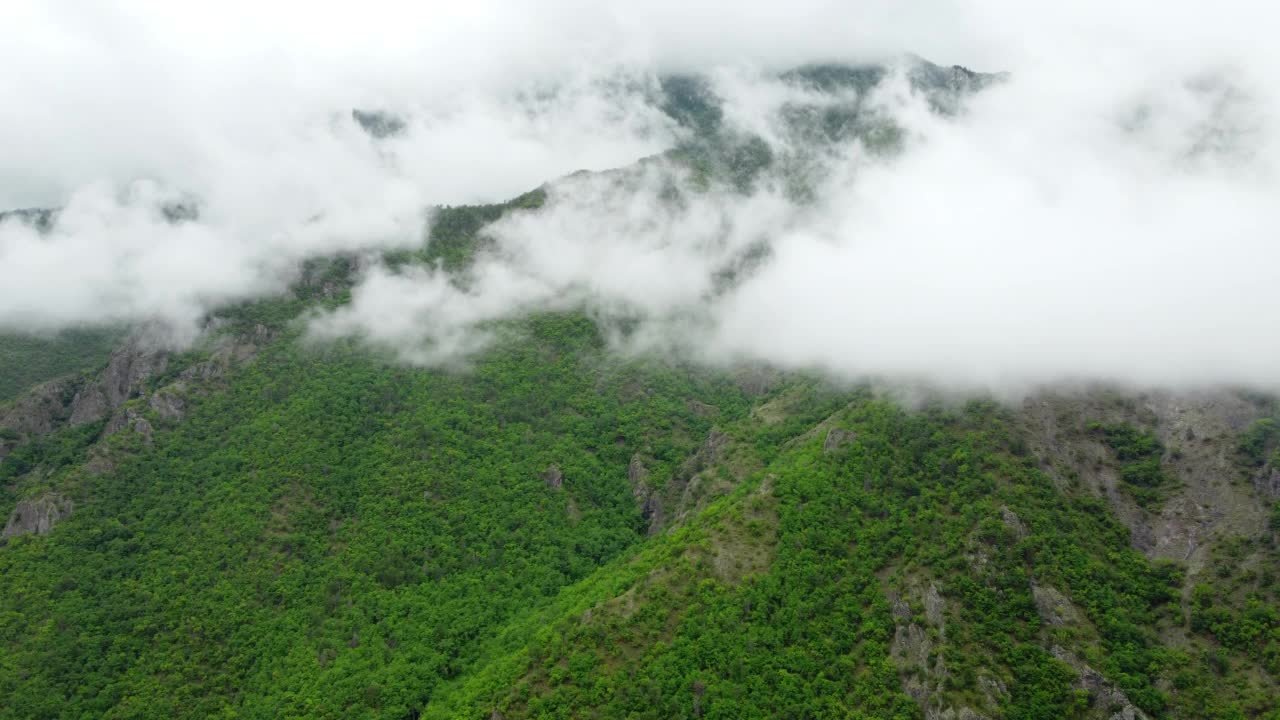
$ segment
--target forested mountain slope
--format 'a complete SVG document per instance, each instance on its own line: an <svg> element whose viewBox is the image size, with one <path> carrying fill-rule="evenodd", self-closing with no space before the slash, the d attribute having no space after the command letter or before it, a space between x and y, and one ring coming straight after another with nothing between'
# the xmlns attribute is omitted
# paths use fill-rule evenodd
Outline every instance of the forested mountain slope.
<svg viewBox="0 0 1280 720"><path fill-rule="evenodd" d="M1280 406L1272 397L1228 389L1198 393L1088 387L1037 392L1018 402L966 399L880 383L849 383L752 364L712 365L613 350L616 325L577 305L492 323L493 345L453 367L414 368L355 339L317 340L305 331L314 312L347 306L366 257L334 256L308 261L287 294L218 309L193 347L172 350L147 327L134 327L107 353L77 342L77 362L0 405L0 512L6 519L0 565L0 717L737 718L1280 718ZM666 80L667 112L696 131L677 149L644 162L681 173L670 202L713 185L744 194L766 172L789 181L791 197L803 204L812 166L757 139L723 131L696 77ZM503 204L437 209L422 247L377 258L390 267L441 267L465 287L469 264L493 242L484 229L500 219L541 212L549 198L545 187ZM853 103L840 112L796 112L792 130L832 142L851 132L887 153L896 141L895 129ZM920 75L944 113L989 76L926 66ZM816 65L795 76L822 89L879 83L875 69ZM625 187L634 167L613 174Z"/></svg>
<svg viewBox="0 0 1280 720"><path fill-rule="evenodd" d="M95 369L104 362L121 336L120 331L84 329L63 332L50 336L35 336L19 334L0 335L0 400L10 400L36 384L75 372Z"/></svg>

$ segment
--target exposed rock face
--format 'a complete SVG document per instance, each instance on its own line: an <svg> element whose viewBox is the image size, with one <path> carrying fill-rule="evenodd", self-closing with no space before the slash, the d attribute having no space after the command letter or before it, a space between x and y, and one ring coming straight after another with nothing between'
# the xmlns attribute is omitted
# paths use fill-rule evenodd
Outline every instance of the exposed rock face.
<svg viewBox="0 0 1280 720"><path fill-rule="evenodd" d="M944 617L945 603L936 585L931 582L924 595L923 600L925 608L926 618L929 624L940 629L945 636L945 621Z"/></svg>
<svg viewBox="0 0 1280 720"><path fill-rule="evenodd" d="M978 675L978 681L979 687L988 703L991 707L1000 707L1001 703L1008 699L1009 695L1009 691L1007 686L1003 681L985 674Z"/></svg>
<svg viewBox="0 0 1280 720"><path fill-rule="evenodd" d="M689 400L688 405L691 412L699 417L708 418L718 416L720 412L719 408L713 405L694 400Z"/></svg>
<svg viewBox="0 0 1280 720"><path fill-rule="evenodd" d="M958 65L947 67L937 65L916 57L915 62L908 70L908 78L914 88L926 94L935 110L946 113L952 113L957 111L963 98L992 84L1007 79L1007 73L980 73Z"/></svg>
<svg viewBox="0 0 1280 720"><path fill-rule="evenodd" d="M634 454L627 466L627 475L636 503L648 525L648 535L654 535L670 524L680 520L733 489L744 476L744 471L729 461L732 439L720 430L712 427L703 443L681 463L666 482L653 482L650 471L644 465L644 456L640 453Z"/></svg>
<svg viewBox="0 0 1280 720"><path fill-rule="evenodd" d="M0 410L0 428L6 428L23 435L40 435L52 432L67 416L70 399L74 394L74 386L72 381L64 379L43 383L16 400L5 410Z"/></svg>
<svg viewBox="0 0 1280 720"><path fill-rule="evenodd" d="M1012 510L1007 507L1002 507L1001 512L1002 523L1008 528L1017 540L1021 540L1025 538L1027 534L1027 529L1022 521Z"/></svg>
<svg viewBox="0 0 1280 720"><path fill-rule="evenodd" d="M931 720L977 720L987 717L984 712L996 712L1009 697L1009 689L999 678L983 673L977 676L978 696L948 694L949 670L946 661L946 602L935 583L921 578L907 579L900 589L887 591L895 629L890 653L901 670L903 689L920 704L924 718ZM1127 697L1121 689L1068 650L1054 644L1050 653L1077 672L1075 687L1088 693L1093 711L1088 715L1119 720L1146 720L1146 716ZM1052 587L1033 583L1031 589L1038 611L1048 625L1067 625L1082 622L1079 612L1066 596Z"/></svg>
<svg viewBox="0 0 1280 720"><path fill-rule="evenodd" d="M551 463L541 476L548 488L555 490L560 490L563 485L563 475L560 469L556 464Z"/></svg>
<svg viewBox="0 0 1280 720"><path fill-rule="evenodd" d="M926 720L987 720L986 716L966 707L957 709L948 707L941 709L932 709L926 710L925 715Z"/></svg>
<svg viewBox="0 0 1280 720"><path fill-rule="evenodd" d="M125 345L114 352L108 366L97 378L80 389L72 402L72 410L69 424L73 426L99 421L106 418L126 401L140 394L145 381L163 370L168 363L169 353L147 343L142 337L136 335L128 340Z"/></svg>
<svg viewBox="0 0 1280 720"><path fill-rule="evenodd" d="M628 465L628 480L634 488L644 484L647 480L649 474L643 463L639 454L637 452L631 459Z"/></svg>
<svg viewBox="0 0 1280 720"><path fill-rule="evenodd" d="M627 475L635 499L644 519L648 522L648 535L657 534L671 522L675 522L697 508L710 497L718 496L732 487L732 483L714 473L704 472L723 460L731 438L713 428L704 442L675 472L668 483L660 487L655 485L641 455L635 453L628 464Z"/></svg>
<svg viewBox="0 0 1280 720"><path fill-rule="evenodd" d="M1254 485L1262 496L1267 499L1274 502L1280 500L1280 469L1267 464L1254 478Z"/></svg>
<svg viewBox="0 0 1280 720"><path fill-rule="evenodd" d="M1128 699L1124 692L1083 661L1060 646L1055 646L1050 650L1053 655L1077 671L1079 675L1076 686L1089 694L1092 706L1102 708L1117 708L1116 712L1110 715L1110 720L1147 720L1147 716Z"/></svg>
<svg viewBox="0 0 1280 720"><path fill-rule="evenodd" d="M250 334L225 342L214 349L206 360L187 367L179 374L176 381L156 390L149 400L150 407L166 419L181 419L186 414L186 397L193 391L216 381L222 380L234 368L249 362L257 356L261 349L275 338L274 332L262 325L257 325Z"/></svg>
<svg viewBox="0 0 1280 720"><path fill-rule="evenodd" d="M183 370L177 380L151 393L144 403L125 408L127 401L146 395L148 383L168 366L171 354L154 341L147 327L137 331L113 353L108 366L93 379L67 378L51 381L38 386L0 410L0 463L17 446L32 436L49 434L62 428L106 420L105 436L129 429L138 433L147 444L151 443L154 431L152 420L143 415L143 407L154 413L153 419L176 422L186 415L190 393L205 390L211 383L222 379L234 367L252 360L263 347L274 339L274 332L260 324L250 333L227 339L214 349L207 359ZM115 463L101 447L89 455L86 468L101 475L110 471Z"/></svg>
<svg viewBox="0 0 1280 720"><path fill-rule="evenodd" d="M674 519L678 521L697 509L709 499L723 494L732 489L733 483L726 480L720 473L710 471L726 459L731 441L730 437L714 427L704 442L695 453L686 460L677 471L667 489L668 498L675 501Z"/></svg>
<svg viewBox="0 0 1280 720"><path fill-rule="evenodd" d="M138 415L131 424L132 429L141 436L149 446L153 442L153 429L148 420Z"/></svg>
<svg viewBox="0 0 1280 720"><path fill-rule="evenodd" d="M935 651L934 634L944 640L946 636L945 603L936 584L930 582L924 587L918 581L911 583L905 591L924 605L924 618L915 617L907 598L897 592L890 592L888 596L891 603L895 632L891 647L891 654L903 672L903 688L921 707L927 720L983 720L986 716L969 707L956 707L949 705L944 694L949 673L943 653Z"/></svg>
<svg viewBox="0 0 1280 720"><path fill-rule="evenodd" d="M113 408L110 401L100 386L94 384L84 388L76 395L70 420L70 425L80 425L99 421L108 416Z"/></svg>
<svg viewBox="0 0 1280 720"><path fill-rule="evenodd" d="M138 411L130 407L117 412L108 423L104 431L107 436L127 429L131 429L142 437L145 443L151 445L153 438L153 428L149 421Z"/></svg>
<svg viewBox="0 0 1280 720"><path fill-rule="evenodd" d="M933 648L933 644L924 628L917 624L908 622L896 626L892 647L893 654L901 662L908 666L925 669L926 677L929 673L929 656ZM918 702L926 702L929 691L924 682L907 682L906 691ZM902 619L898 609L900 600L895 603L895 618ZM907 607L905 611L908 620L910 617L910 611Z"/></svg>
<svg viewBox="0 0 1280 720"><path fill-rule="evenodd" d="M946 602L935 583L919 578L908 581L902 591L889 591L887 595L891 603L895 631L890 653L901 671L903 688L920 706L925 720L986 720L988 716L980 712L981 700L974 705L968 697L963 700L971 705L956 704L956 696L947 694L947 681L950 675L944 651L947 631ZM976 678L983 697L991 708L999 708L1009 695L1008 688L998 679L982 673ZM923 606L923 617L913 613L911 600Z"/></svg>
<svg viewBox="0 0 1280 720"><path fill-rule="evenodd" d="M1151 557L1188 562L1188 582L1203 568L1215 539L1231 535L1256 537L1265 532L1267 508L1259 494L1265 494L1270 479L1250 485L1234 482L1242 476L1236 460L1239 433L1261 415L1258 407L1241 395L1229 391L1120 393L1102 387L1071 394L1047 393L1027 399L1021 413L1031 454L1042 458L1044 468L1060 487L1068 483L1068 475L1078 479L1081 488L1104 497L1130 530L1133 546ZM1169 451L1163 463L1180 485L1156 511L1143 510L1122 490L1112 451L1085 431L1088 421L1128 423L1154 432Z"/></svg>
<svg viewBox="0 0 1280 720"><path fill-rule="evenodd" d="M185 416L186 408L186 402L182 394L185 384L180 381L158 391L152 394L148 401L148 407L162 419L167 420L178 420Z"/></svg>
<svg viewBox="0 0 1280 720"><path fill-rule="evenodd" d="M653 535L657 533L665 523L665 515L662 501L660 496L653 492L649 492L643 496L641 509L642 515L649 523L648 535Z"/></svg>
<svg viewBox="0 0 1280 720"><path fill-rule="evenodd" d="M31 389L25 395L0 408L0 464L18 446L36 436L50 434L66 427L107 420L102 438L128 430L137 434L145 445L152 445L155 428L152 423L176 421L185 417L192 394L206 392L234 368L253 359L262 347L274 340L275 333L259 324L251 332L223 338L206 359L184 369L173 382L147 395L155 377L165 370L170 360L170 353L154 340L157 335L148 328L141 328L113 353L107 367L90 380L74 377L51 381ZM82 467L91 474L101 476L112 473L120 458L111 445L100 442L88 448Z"/></svg>
<svg viewBox="0 0 1280 720"><path fill-rule="evenodd" d="M116 464L112 454L102 445L97 445L90 448L87 459L83 467L88 473L98 476L104 476L109 474L115 470Z"/></svg>
<svg viewBox="0 0 1280 720"><path fill-rule="evenodd" d="M70 379L60 379L41 384L33 388L6 409L0 411L0 428L7 430L9 438L0 437L0 457L4 457L14 446L20 436L39 436L52 432L69 414L70 397L74 396L74 385Z"/></svg>
<svg viewBox="0 0 1280 720"><path fill-rule="evenodd" d="M7 538L27 534L46 534L60 521L70 515L73 510L73 503L63 496L51 492L39 497L20 501L9 517L0 538Z"/></svg>
<svg viewBox="0 0 1280 720"><path fill-rule="evenodd" d="M1053 626L1076 624L1080 622L1079 614L1072 602L1062 593L1051 586L1032 583L1031 590L1038 613L1044 622Z"/></svg>
<svg viewBox="0 0 1280 720"><path fill-rule="evenodd" d="M701 470L721 460L730 440L728 436L714 427L709 433L706 440L692 458L686 462L686 466Z"/></svg>
<svg viewBox="0 0 1280 720"><path fill-rule="evenodd" d="M833 453L848 445L853 443L857 437L856 433L839 428L831 428L827 433L823 446L823 452L828 454Z"/></svg>
<svg viewBox="0 0 1280 720"><path fill-rule="evenodd" d="M661 498L649 482L650 473L644 466L641 457L637 452L630 460L627 471L628 480L633 490L633 496L640 506L642 517L649 523L649 533L654 534L664 521L663 504Z"/></svg>
<svg viewBox="0 0 1280 720"><path fill-rule="evenodd" d="M4 408L0 408L0 463L17 447L31 436L48 434L63 424L70 411L70 402L74 394L75 382L69 378L47 382L37 386Z"/></svg>

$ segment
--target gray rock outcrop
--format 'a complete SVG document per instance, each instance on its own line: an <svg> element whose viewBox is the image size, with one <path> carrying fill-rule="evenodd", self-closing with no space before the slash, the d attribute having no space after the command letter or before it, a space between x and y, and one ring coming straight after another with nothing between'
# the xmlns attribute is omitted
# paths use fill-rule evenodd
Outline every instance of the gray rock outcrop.
<svg viewBox="0 0 1280 720"><path fill-rule="evenodd" d="M104 420L128 400L139 395L146 380L164 370L168 363L169 353L155 346L140 335L136 334L113 353L107 368L95 379L81 388L73 398L69 423L73 426Z"/></svg>
<svg viewBox="0 0 1280 720"><path fill-rule="evenodd" d="M1216 542L1231 536L1259 537L1265 534L1269 504L1258 501L1266 496L1271 477L1254 476L1252 485L1232 481L1239 476L1238 443L1239 434L1261 415L1260 407L1245 395L1228 390L1135 392L1095 387L1076 390L1049 391L1027 398L1019 414L1030 454L1040 458L1049 478L1063 488L1073 483L1105 500L1130 531L1131 545L1152 558L1186 562L1188 582L1206 568ZM1168 450L1161 463L1171 479L1166 498L1156 507L1142 508L1124 491L1112 449L1087 432L1088 422L1127 423L1154 434Z"/></svg>
<svg viewBox="0 0 1280 720"><path fill-rule="evenodd" d="M634 497L641 510L642 516L649 525L650 535L662 524L664 517L662 499L650 483L650 473L644 466L641 456L637 453L630 460L627 470L628 481L632 488Z"/></svg>
<svg viewBox="0 0 1280 720"><path fill-rule="evenodd" d="M28 534L46 535L56 524L70 515L74 508L73 503L63 496L53 493L47 493L38 497L19 501L9 517L3 530L0 534L0 538L8 538Z"/></svg>
<svg viewBox="0 0 1280 720"><path fill-rule="evenodd" d="M827 454L833 453L848 445L853 443L857 437L856 433L839 428L831 428L827 433L823 446L823 452Z"/></svg>
<svg viewBox="0 0 1280 720"><path fill-rule="evenodd" d="M70 400L74 393L74 385L71 380L63 379L46 382L37 386L15 401L6 409L0 411L0 428L5 428L23 435L40 435L52 432L66 417Z"/></svg>
<svg viewBox="0 0 1280 720"><path fill-rule="evenodd" d="M1055 588L1033 582L1030 587L1034 603L1041 618L1045 623L1052 626L1080 624L1080 617L1079 613L1069 598Z"/></svg>
<svg viewBox="0 0 1280 720"><path fill-rule="evenodd" d="M164 420L178 420L184 417L186 412L186 401L182 394L185 387L183 383L177 382L152 394L148 401L149 408Z"/></svg>
<svg viewBox="0 0 1280 720"><path fill-rule="evenodd" d="M153 440L153 428L150 422L137 410L132 407L128 407L116 413L108 423L104 431L107 436L129 429L141 436L146 444L150 445Z"/></svg>
<svg viewBox="0 0 1280 720"><path fill-rule="evenodd" d="M1280 501L1280 469L1267 464L1254 478L1254 484L1259 493L1266 499L1270 501Z"/></svg>
<svg viewBox="0 0 1280 720"><path fill-rule="evenodd" d="M1148 716L1135 706L1121 689L1072 653L1059 646L1053 646L1050 651L1054 656L1077 671L1079 676L1075 686L1089 693L1093 706L1116 709L1110 716L1111 720L1148 720Z"/></svg>
<svg viewBox="0 0 1280 720"><path fill-rule="evenodd" d="M1010 509L1006 506L1001 508L1001 518L1002 522L1010 531L1017 540L1023 540L1027 535L1027 529L1025 525L1017 515Z"/></svg>
<svg viewBox="0 0 1280 720"><path fill-rule="evenodd" d="M907 596L895 590L888 593L895 629L890 653L903 673L903 689L920 705L926 720L980 720L986 716L969 707L951 705L946 698L945 691L949 674L944 653L934 639L944 640L946 636L946 603L935 583L916 580L903 589ZM924 617L918 617L913 613L908 596L923 605Z"/></svg>

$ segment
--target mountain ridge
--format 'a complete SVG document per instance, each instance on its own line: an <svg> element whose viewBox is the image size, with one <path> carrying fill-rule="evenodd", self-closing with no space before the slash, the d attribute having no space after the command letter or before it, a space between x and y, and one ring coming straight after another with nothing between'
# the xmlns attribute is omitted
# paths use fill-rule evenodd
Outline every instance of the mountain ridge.
<svg viewBox="0 0 1280 720"><path fill-rule="evenodd" d="M354 337L317 342L305 329L312 312L344 306L369 266L436 268L464 287L476 258L495 250L486 229L508 217L542 212L569 181L561 179L501 204L438 208L415 250L309 258L284 293L211 309L193 346L171 348L153 326L136 327L99 359L0 404L0 513L8 517L0 550L0 717L354 717L419 718L628 717L1276 718L1280 693L1280 405L1274 397L1235 389L1046 388L1009 403L748 364L721 366L615 353L604 318L575 306L495 322L494 341L460 367L412 367ZM735 133L720 134L695 86L681 89L689 124L703 128L685 145L646 161L691 177L669 200L713 186L744 194L770 172L792 178L785 154ZM879 136L854 103L831 116L798 112L789 127L805 137ZM987 76L928 66L931 86L969 92ZM624 187L635 167L600 173ZM830 66L801 76L834 83ZM840 83L867 82L854 67Z"/></svg>

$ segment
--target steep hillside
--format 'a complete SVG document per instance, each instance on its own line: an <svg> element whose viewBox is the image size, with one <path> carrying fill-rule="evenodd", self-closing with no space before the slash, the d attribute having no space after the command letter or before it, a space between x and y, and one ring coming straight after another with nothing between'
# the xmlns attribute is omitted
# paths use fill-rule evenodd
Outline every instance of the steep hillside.
<svg viewBox="0 0 1280 720"><path fill-rule="evenodd" d="M531 320L528 340L491 356L465 375L400 371L346 349L312 353L283 338L217 380L225 386L207 392L177 357L104 421L69 427L15 451L2 466L11 496L74 498L75 510L46 537L13 532L3 553L6 617L28 620L6 624L5 694L17 716L54 715L74 706L93 714L212 714L234 697L246 710L263 716L360 707L407 709L466 666L483 631L584 574L645 536L624 474L630 455L642 449L665 469L692 450L711 423L688 409L688 396L714 401L728 414L743 412L740 394L730 383L698 380L669 370L620 367L602 371L592 328L572 317ZM94 442L89 463L78 466L47 450ZM158 409L177 396L181 417L165 418ZM400 670L364 677L359 668L399 666Z"/></svg>
<svg viewBox="0 0 1280 720"><path fill-rule="evenodd" d="M1018 410L983 402L904 409L890 397L757 371L721 373L609 360L588 320L569 315L535 318L517 328L521 336L462 372L404 370L354 349L304 347L287 331L263 341L167 358L108 418L60 429L16 451L4 464L9 507L56 511L35 533L12 531L3 550L5 689L12 717L191 715L429 717L1113 717L1257 717L1276 710L1276 537L1262 469L1239 450L1268 408L1229 393L1197 407L1189 399L1132 397L1102 392L1037 397ZM1159 506L1142 506L1125 491L1126 451L1113 449L1114 437L1186 435L1206 432L1202 449L1161 449ZM1174 526L1195 528L1197 562L1157 541ZM1238 410L1234 430L1203 407ZM1157 409L1188 402L1173 421ZM1182 523L1184 505L1207 514Z"/></svg>
<svg viewBox="0 0 1280 720"><path fill-rule="evenodd" d="M1153 560L1095 489L1059 487L1031 449L1025 429L1033 418L983 403L909 411L856 392L845 407L795 438L745 485L646 554L603 570L576 588L554 612L507 631L519 642L498 643L487 666L432 707L438 717L1032 717L1259 717L1277 712L1277 590L1274 571L1231 582L1235 569L1195 578L1184 564ZM1275 567L1275 530L1224 526L1214 553L1244 546L1253 568ZM765 429L756 420L738 426L746 441ZM1059 451L1082 451L1091 441L1059 443Z"/></svg>
<svg viewBox="0 0 1280 720"><path fill-rule="evenodd" d="M97 369L105 362L122 333L118 331L86 329L62 332L51 336L34 336L14 333L0 336L0 402L11 400L36 384L62 376Z"/></svg>
<svg viewBox="0 0 1280 720"><path fill-rule="evenodd" d="M868 154L893 153L903 138L864 98L887 75L882 68L816 65L782 75L785 82L837 100L787 105L772 141L724 122L722 103L699 76L665 77L654 102L687 132L671 151L611 172L564 177L502 204L435 208L422 246L394 252L317 256L301 264L287 292L209 311L194 344L177 348L158 326L1 344L0 367L12 397L0 403L0 718L141 717L514 718L1280 718L1280 401L1229 387L1197 392L1106 387L1045 388L1017 402L833 378L744 362L692 362L677 353L619 351L636 325L574 299L485 322L484 349L426 368L363 336L319 337L308 330L322 314L350 307L360 279L377 271L446 278L449 289L466 292L482 259L509 251L492 232L498 222L540 218L592 181L623 199L641 180L659 186L662 208L718 192L739 199L765 183L801 209L824 172L823 148L855 139ZM944 116L999 77L919 63L907 79ZM770 248L753 244L715 268L714 295L753 270ZM380 141L404 128L395 117L361 113L356 120ZM58 220L52 211L20 217L47 233Z"/></svg>

